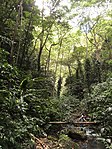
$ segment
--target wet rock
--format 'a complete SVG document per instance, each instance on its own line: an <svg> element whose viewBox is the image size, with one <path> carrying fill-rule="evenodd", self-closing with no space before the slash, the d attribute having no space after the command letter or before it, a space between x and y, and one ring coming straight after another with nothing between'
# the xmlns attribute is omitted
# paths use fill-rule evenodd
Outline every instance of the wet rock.
<svg viewBox="0 0 112 149"><path fill-rule="evenodd" d="M68 134L67 132L68 137L72 139L72 141L76 142L80 141L84 141L87 140L87 136L84 136L76 132L69 131Z"/></svg>

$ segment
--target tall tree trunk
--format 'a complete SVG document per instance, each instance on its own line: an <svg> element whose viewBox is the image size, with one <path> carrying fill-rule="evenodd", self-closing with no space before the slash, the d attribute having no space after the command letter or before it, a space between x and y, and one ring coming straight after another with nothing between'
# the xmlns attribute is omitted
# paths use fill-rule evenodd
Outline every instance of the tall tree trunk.
<svg viewBox="0 0 112 149"><path fill-rule="evenodd" d="M19 6L18 13L16 17L16 24L14 28L13 38L11 47L10 58L10 63L13 64L14 48L14 44L17 31L19 23L21 27L22 21L22 13L23 9L22 4L23 6L23 0L21 0Z"/></svg>
<svg viewBox="0 0 112 149"><path fill-rule="evenodd" d="M54 43L56 44L51 44L49 50L46 46L47 52L48 50L48 55L46 63L45 75L46 74L49 72L50 68L50 63L51 53L52 47L60 43Z"/></svg>
<svg viewBox="0 0 112 149"><path fill-rule="evenodd" d="M22 23L23 9L23 5L22 7L23 3L23 0L21 0L20 3L19 9L18 13L20 17L20 28L21 30ZM18 65L19 55L20 57L20 51L21 41L21 37L20 37L19 41L17 54L16 61L16 65Z"/></svg>
<svg viewBox="0 0 112 149"><path fill-rule="evenodd" d="M54 82L53 95L54 97L55 85L56 81L56 77L58 65L58 61L60 54L60 52L62 44L62 38L60 44L60 45L57 58L56 61L55 69L54 74Z"/></svg>
<svg viewBox="0 0 112 149"><path fill-rule="evenodd" d="M28 33L29 33L30 27L32 23L32 15L33 15L33 10L30 17L29 24L28 24L28 27L26 32L26 35L24 40L24 44L22 50L23 50L20 58L20 62L18 61L19 62L19 67L22 67L23 64L23 62L25 58L25 56L27 56L27 53L28 53L28 46L29 46L29 43L27 43L27 40L28 40ZM20 51L19 51L19 54L20 54ZM27 52L27 53L26 53ZM26 55L25 55L26 54Z"/></svg>
<svg viewBox="0 0 112 149"><path fill-rule="evenodd" d="M38 68L38 72L40 72L41 68L41 58L43 50L43 48L44 48L50 34L49 34L53 24L53 22L52 22L49 27L45 40L44 39L44 28L43 28L41 33L43 34L41 34L42 36L40 40L40 46L38 56L37 61L38 65L37 63Z"/></svg>
<svg viewBox="0 0 112 149"><path fill-rule="evenodd" d="M86 60L88 57L88 43L87 32L86 35Z"/></svg>
<svg viewBox="0 0 112 149"><path fill-rule="evenodd" d="M46 65L46 75L49 71L50 65L50 61L51 51L51 47L50 47L47 60Z"/></svg>
<svg viewBox="0 0 112 149"><path fill-rule="evenodd" d="M42 52L43 48L44 47L40 46L39 54L38 55L37 64L38 72L40 72L41 66L41 62L40 64Z"/></svg>

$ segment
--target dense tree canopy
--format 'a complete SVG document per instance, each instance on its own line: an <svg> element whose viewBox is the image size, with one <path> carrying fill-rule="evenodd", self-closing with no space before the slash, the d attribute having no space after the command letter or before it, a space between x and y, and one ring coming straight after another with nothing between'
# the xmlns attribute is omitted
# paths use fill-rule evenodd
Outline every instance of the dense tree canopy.
<svg viewBox="0 0 112 149"><path fill-rule="evenodd" d="M111 121L112 101L112 11L111 13L112 3L108 0L84 0L80 1L68 0L67 2L59 0L36 0L38 1L30 0L1 0L0 11L0 85L0 146L1 149L25 149L27 148L32 149L34 144L31 139L31 134L37 136L42 136L54 129L58 129L47 124L51 121L69 120L74 113L78 113L81 114L85 109L92 119L102 123L97 130L99 133L102 129L104 130L101 134L104 138L112 136L112 126Z"/></svg>

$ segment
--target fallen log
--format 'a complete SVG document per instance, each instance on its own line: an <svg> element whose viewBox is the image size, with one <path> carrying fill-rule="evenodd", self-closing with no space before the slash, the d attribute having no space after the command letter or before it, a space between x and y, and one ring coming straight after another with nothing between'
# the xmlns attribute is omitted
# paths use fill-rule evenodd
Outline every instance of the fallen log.
<svg viewBox="0 0 112 149"><path fill-rule="evenodd" d="M84 124L89 125L93 124L94 125L99 123L97 122L91 122L87 121L83 122L68 122L56 121L52 121L54 122L49 122L49 124L68 124L79 125Z"/></svg>

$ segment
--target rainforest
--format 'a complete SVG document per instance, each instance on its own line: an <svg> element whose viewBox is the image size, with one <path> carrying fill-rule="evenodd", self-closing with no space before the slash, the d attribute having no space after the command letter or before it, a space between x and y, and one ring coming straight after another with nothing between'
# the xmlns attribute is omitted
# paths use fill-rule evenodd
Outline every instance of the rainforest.
<svg viewBox="0 0 112 149"><path fill-rule="evenodd" d="M112 4L111 0L30 0L0 0L0 82L0 149L112 149Z"/></svg>

